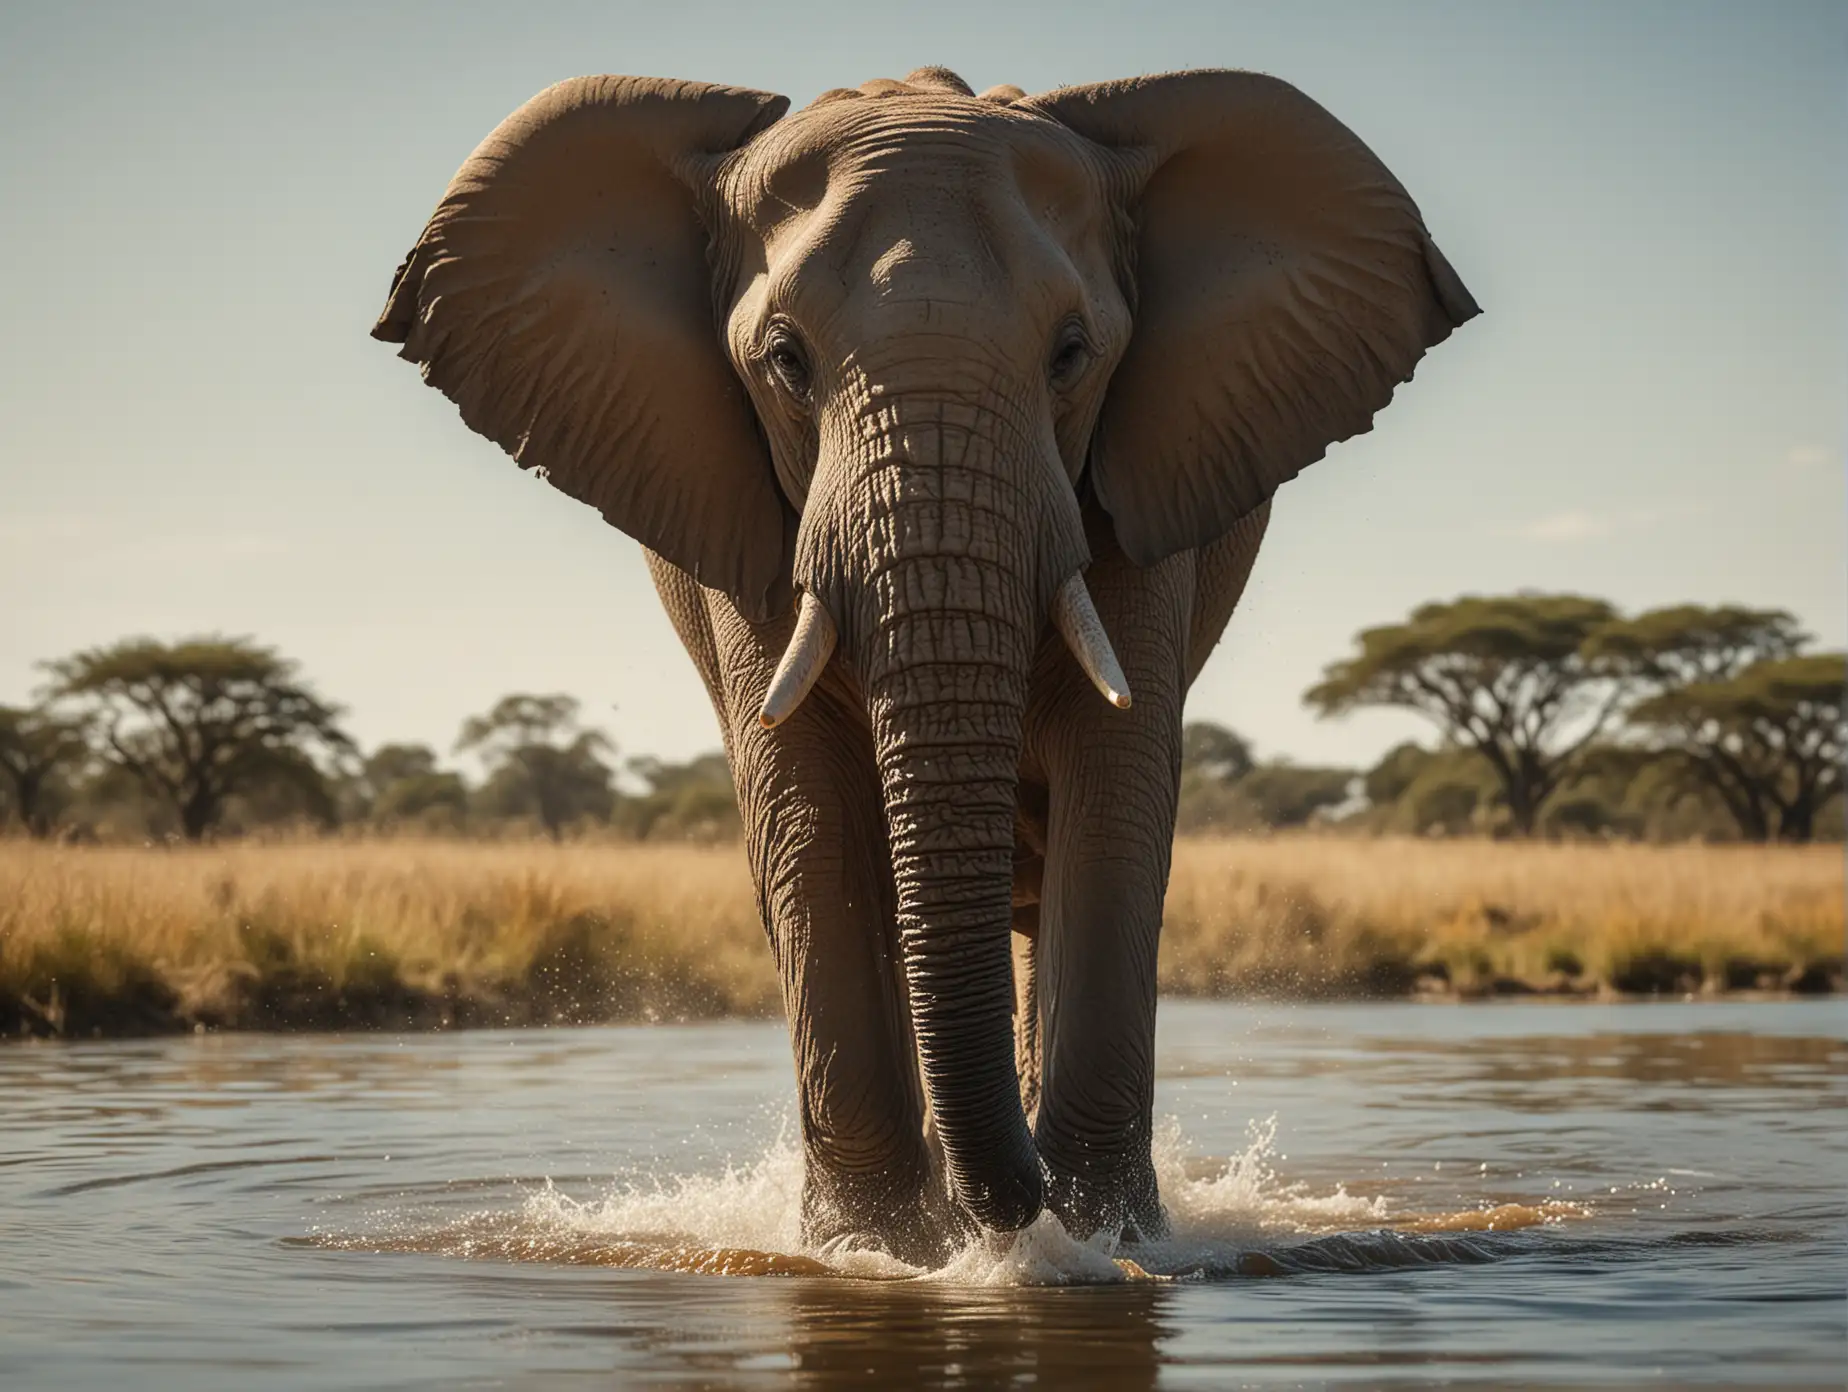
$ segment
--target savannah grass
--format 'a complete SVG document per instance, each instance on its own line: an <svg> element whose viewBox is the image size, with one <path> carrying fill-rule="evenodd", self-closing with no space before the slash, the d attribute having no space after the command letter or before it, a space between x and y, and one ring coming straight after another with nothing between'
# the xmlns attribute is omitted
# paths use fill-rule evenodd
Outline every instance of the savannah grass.
<svg viewBox="0 0 1848 1392"><path fill-rule="evenodd" d="M396 1028L776 1015L781 998L738 847L380 840L178 849L68 847L0 841L0 1033L88 1036L205 1028ZM1177 844L1160 965L1163 990L1180 995L1300 998L1546 992L1589 995L1840 989L1844 932L1842 851L1836 848L1520 844L1308 836L1242 839L1184 838Z"/></svg>

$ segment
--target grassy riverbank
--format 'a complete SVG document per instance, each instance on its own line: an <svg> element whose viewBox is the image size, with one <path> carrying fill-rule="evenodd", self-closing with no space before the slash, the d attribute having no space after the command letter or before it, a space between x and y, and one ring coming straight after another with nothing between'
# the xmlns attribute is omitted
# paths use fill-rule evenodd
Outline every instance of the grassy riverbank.
<svg viewBox="0 0 1848 1392"><path fill-rule="evenodd" d="M380 841L173 850L80 848L0 842L0 1033L89 1036L206 1028L431 1027L775 1014L780 997L738 848ZM1307 837L1264 839L1183 839L1177 847L1161 967L1162 988L1176 994L1311 998L1545 992L1587 994L1841 989L1844 862L1839 848L1564 846Z"/></svg>

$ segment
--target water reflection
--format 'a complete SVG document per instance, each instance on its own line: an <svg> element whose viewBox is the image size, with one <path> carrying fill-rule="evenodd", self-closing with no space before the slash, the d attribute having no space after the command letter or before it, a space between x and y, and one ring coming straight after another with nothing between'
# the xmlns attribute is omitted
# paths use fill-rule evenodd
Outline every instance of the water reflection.
<svg viewBox="0 0 1848 1392"><path fill-rule="evenodd" d="M1181 1118L1165 1185L1194 1249L1166 1253L1182 1280L1054 1290L1017 1284L1070 1252L933 1280L845 1279L795 1241L793 1151L778 1142L791 1088L785 1038L766 1025L403 1037L233 1037L0 1049L0 1385L243 1387L268 1375L316 1386L548 1384L780 1387L1215 1386L1269 1376L1378 1385L1398 1375L1517 1381L1711 1378L1724 1369L1758 1381L1839 1382L1848 1159L1848 1047L1840 1006L1778 1005L1250 1008L1185 1002L1163 1006L1159 1108Z"/></svg>
<svg viewBox="0 0 1848 1392"><path fill-rule="evenodd" d="M1015 1382L1053 1388L1155 1388L1162 1359L1159 1350L1176 1332L1167 1313L1171 1297L1161 1286L1133 1285L1104 1289L952 1291L923 1284L885 1285L842 1291L836 1282L791 1282L778 1291L779 1325L786 1330L785 1354L796 1385L806 1387L987 1387Z"/></svg>

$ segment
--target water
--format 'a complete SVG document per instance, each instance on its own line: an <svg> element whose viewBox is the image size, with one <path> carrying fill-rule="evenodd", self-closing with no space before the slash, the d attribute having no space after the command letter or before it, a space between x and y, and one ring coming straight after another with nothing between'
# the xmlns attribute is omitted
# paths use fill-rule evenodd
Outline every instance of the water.
<svg viewBox="0 0 1848 1392"><path fill-rule="evenodd" d="M794 1230L800 1168L787 1140L792 1081L781 1027L763 1024L406 1036L241 1036L0 1048L0 1387L226 1387L1222 1387L1239 1381L1361 1385L1697 1382L1841 1386L1848 1363L1848 1014L1840 1003L1261 1007L1171 1001L1163 1006L1160 1056L1161 1170L1177 1233L1170 1244L1121 1253L1073 1241L1047 1219L1005 1251L969 1250L939 1273L914 1273L874 1253L802 1251Z"/></svg>

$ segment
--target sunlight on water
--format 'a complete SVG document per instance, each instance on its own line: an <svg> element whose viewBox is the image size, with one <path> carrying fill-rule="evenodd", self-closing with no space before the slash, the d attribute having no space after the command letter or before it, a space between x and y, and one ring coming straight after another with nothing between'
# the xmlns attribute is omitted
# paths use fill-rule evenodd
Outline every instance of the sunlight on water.
<svg viewBox="0 0 1848 1392"><path fill-rule="evenodd" d="M250 1035L0 1049L0 1386L244 1392L256 1380L306 1387L554 1386L911 1387L1210 1388L1268 1381L1367 1387L1427 1379L1453 1385L1688 1385L1730 1376L1748 1385L1841 1386L1843 1269L1848 1269L1848 1021L1840 1002L1457 1007L1392 1004L1277 1008L1176 1000L1162 1006L1156 1106L1169 1116L1155 1150L1172 1236L1135 1247L1076 1240L1049 1218L996 1244L972 1243L930 1272L840 1242L818 1249L800 1241L800 1168L787 1039L775 1023L350 1037Z"/></svg>
<svg viewBox="0 0 1848 1392"><path fill-rule="evenodd" d="M1157 1136L1154 1158L1173 1229L1168 1239L1122 1248L1113 1234L1074 1237L1048 1212L1017 1234L978 1236L935 1271L913 1267L880 1250L840 1240L812 1249L800 1240L802 1154L785 1132L756 1163L717 1173L619 1185L592 1202L573 1199L548 1182L514 1211L483 1211L434 1227L385 1213L372 1233L316 1233L312 1245L344 1250L414 1252L472 1258L647 1269L711 1275L824 1275L874 1281L910 1280L969 1287L1045 1286L1276 1275L1305 1270L1382 1268L1492 1259L1495 1254L1454 1235L1505 1232L1589 1216L1584 1205L1567 1202L1506 1203L1447 1213L1396 1212L1386 1198L1351 1195L1344 1184L1319 1194L1302 1183L1285 1183L1275 1171L1276 1119L1251 1123L1247 1148L1202 1174L1178 1122L1169 1119Z"/></svg>

